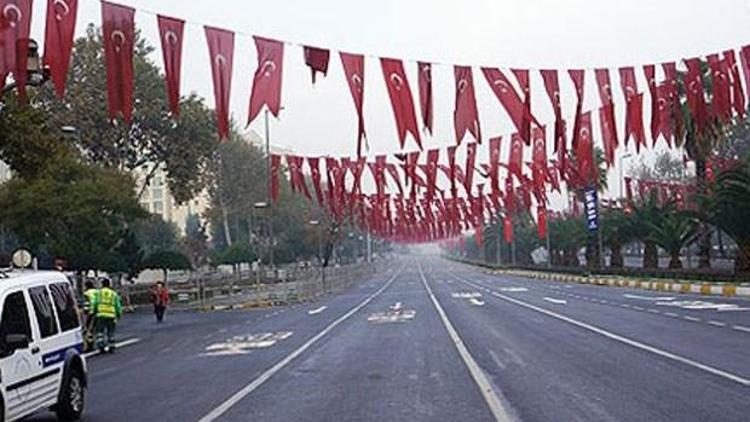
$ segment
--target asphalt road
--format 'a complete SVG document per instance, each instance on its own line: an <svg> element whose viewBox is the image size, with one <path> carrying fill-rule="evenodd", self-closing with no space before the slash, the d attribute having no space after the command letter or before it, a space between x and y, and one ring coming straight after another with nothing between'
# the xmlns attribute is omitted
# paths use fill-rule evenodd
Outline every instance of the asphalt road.
<svg viewBox="0 0 750 422"><path fill-rule="evenodd" d="M315 303L261 310L204 313L174 312L159 326L150 314L129 315L121 324L121 339L140 339L110 356L93 356L89 361L91 379L85 421L482 421L505 420L540 421L746 421L750 419L750 300L650 293L642 290L549 282L488 274L475 268L430 257L413 256L391 262L346 291ZM31 420L51 421L51 415L41 414Z"/></svg>

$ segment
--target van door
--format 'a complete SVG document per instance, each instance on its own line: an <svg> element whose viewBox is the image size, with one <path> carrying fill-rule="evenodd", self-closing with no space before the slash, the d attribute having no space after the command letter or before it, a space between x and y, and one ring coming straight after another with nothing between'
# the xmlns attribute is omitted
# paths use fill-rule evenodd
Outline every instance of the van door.
<svg viewBox="0 0 750 422"><path fill-rule="evenodd" d="M36 324L32 323L32 328L34 332L36 341L31 350L35 357L35 365L36 375L32 387L32 393L28 399L37 407L45 407L56 402L62 374L63 361L57 357L66 349L65 338L59 334L60 330L48 289L45 284L28 288L32 312L34 317L31 321L36 320Z"/></svg>
<svg viewBox="0 0 750 422"><path fill-rule="evenodd" d="M11 420L26 413L30 410L29 401L35 377L38 373L38 352L32 351L35 347L32 334L31 316L26 296L22 290L16 290L6 295L3 301L0 319L0 376L2 380L6 405L6 414ZM8 343L9 336L26 336L28 343L25 347L16 348Z"/></svg>

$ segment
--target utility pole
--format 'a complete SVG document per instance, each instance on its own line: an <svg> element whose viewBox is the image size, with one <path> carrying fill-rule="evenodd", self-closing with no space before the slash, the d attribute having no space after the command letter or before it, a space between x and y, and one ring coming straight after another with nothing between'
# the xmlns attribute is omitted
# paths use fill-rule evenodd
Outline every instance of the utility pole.
<svg viewBox="0 0 750 422"><path fill-rule="evenodd" d="M369 231L367 232L366 233L366 237L367 263L371 263L372 261L372 240Z"/></svg>
<svg viewBox="0 0 750 422"><path fill-rule="evenodd" d="M548 254L547 261L547 268L551 268L552 266L552 254L550 234L549 215L549 210L545 208L546 220L547 224L546 237L546 246Z"/></svg>
<svg viewBox="0 0 750 422"><path fill-rule="evenodd" d="M271 196L270 184L272 175L271 166L270 134L269 115L269 111L267 107L264 112L265 128L266 158L267 170L266 197L268 205L268 223L269 245L269 263L275 274L274 255L274 243L273 226L271 220L273 202Z"/></svg>

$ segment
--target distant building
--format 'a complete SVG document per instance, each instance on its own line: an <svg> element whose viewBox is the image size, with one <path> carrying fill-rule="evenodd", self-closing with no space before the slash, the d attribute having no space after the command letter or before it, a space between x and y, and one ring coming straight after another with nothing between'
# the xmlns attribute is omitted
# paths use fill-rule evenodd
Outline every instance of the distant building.
<svg viewBox="0 0 750 422"><path fill-rule="evenodd" d="M244 140L250 144L257 147L265 153L266 144L265 143L265 139L259 135L254 129L249 129L241 135ZM287 154L294 154L294 150L288 147L280 146L276 144L271 146L271 153L274 154L284 155Z"/></svg>

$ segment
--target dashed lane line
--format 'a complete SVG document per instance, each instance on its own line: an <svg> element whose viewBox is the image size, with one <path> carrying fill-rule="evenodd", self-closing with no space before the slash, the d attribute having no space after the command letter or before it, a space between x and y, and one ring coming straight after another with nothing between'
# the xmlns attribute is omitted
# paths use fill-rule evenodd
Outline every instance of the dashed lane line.
<svg viewBox="0 0 750 422"><path fill-rule="evenodd" d="M540 307L494 291L491 292L492 296L568 323L638 349L655 354L664 358L679 362L689 366L735 382L750 388L750 380L729 372L691 359L638 341L606 330L547 309ZM476 284L452 274L457 280L475 288Z"/></svg>
<svg viewBox="0 0 750 422"><path fill-rule="evenodd" d="M219 418L231 408L259 387L274 375L303 353L319 340L330 332L340 324L351 317L378 296L390 286L403 269L402 267L379 289L333 322L313 337L273 366L267 370L199 420L199 422L208 422L213 421Z"/></svg>
<svg viewBox="0 0 750 422"><path fill-rule="evenodd" d="M733 325L732 327L734 330L741 331L745 332L750 333L750 327L747 327L739 325Z"/></svg>
<svg viewBox="0 0 750 422"><path fill-rule="evenodd" d="M422 270L421 266L418 262L418 270L424 286L446 329L458 352L468 369L472 377L479 388L483 397L496 421L510 421L511 419L489 380L483 371L468 350L458 333L453 326L445 312L429 286Z"/></svg>
<svg viewBox="0 0 750 422"><path fill-rule="evenodd" d="M695 322L701 322L702 320L700 318L689 316L683 316L683 319Z"/></svg>
<svg viewBox="0 0 750 422"><path fill-rule="evenodd" d="M726 323L718 321L717 321L712 320L707 322L708 324L719 327L725 327L726 325Z"/></svg>
<svg viewBox="0 0 750 422"><path fill-rule="evenodd" d="M114 349L118 349L135 344L141 341L141 339L139 338L133 338L119 342L114 343ZM91 357L101 354L99 350L94 350L84 354L84 357L88 358Z"/></svg>

